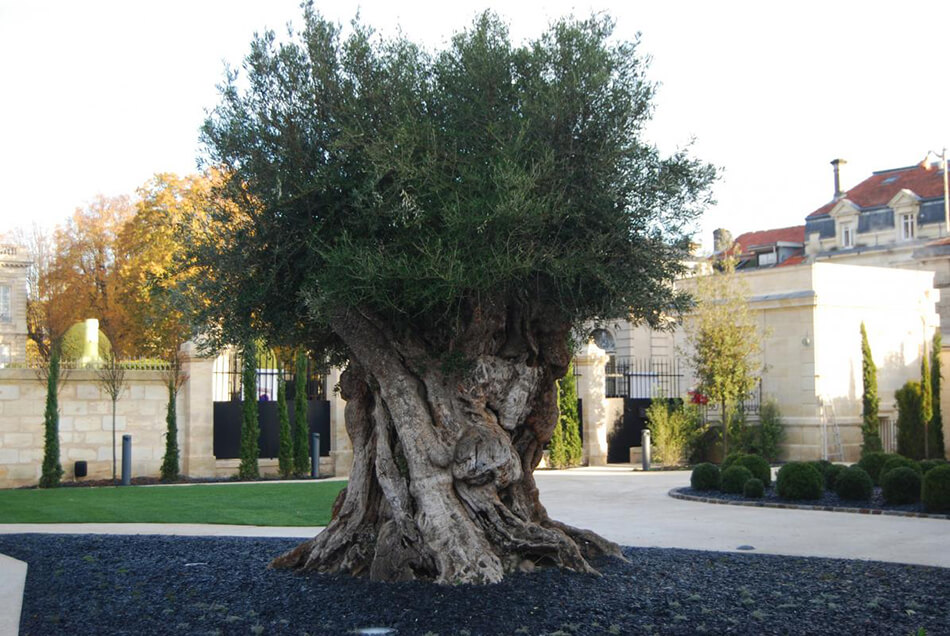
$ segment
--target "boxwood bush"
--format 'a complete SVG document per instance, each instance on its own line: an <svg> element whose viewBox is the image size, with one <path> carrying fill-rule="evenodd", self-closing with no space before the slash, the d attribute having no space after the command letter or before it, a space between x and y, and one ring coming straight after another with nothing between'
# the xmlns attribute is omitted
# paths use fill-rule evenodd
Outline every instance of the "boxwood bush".
<svg viewBox="0 0 950 636"><path fill-rule="evenodd" d="M888 459L899 456L892 453L887 453L879 451L868 453L861 458L857 465L868 473L876 485L880 485L880 470Z"/></svg>
<svg viewBox="0 0 950 636"><path fill-rule="evenodd" d="M752 476L762 481L764 486L771 485L771 467L767 460L760 456L751 454L747 455L743 455L736 459L733 466L742 466L746 468L751 472Z"/></svg>
<svg viewBox="0 0 950 636"><path fill-rule="evenodd" d="M742 494L746 482L753 477L751 471L746 467L737 465L733 465L723 471L721 475L721 488L722 492L732 494Z"/></svg>
<svg viewBox="0 0 950 636"><path fill-rule="evenodd" d="M882 479L882 492L885 502L896 505L914 503L920 500L921 492L921 475L911 467L905 466L898 466L884 473Z"/></svg>
<svg viewBox="0 0 950 636"><path fill-rule="evenodd" d="M898 467L908 467L915 471L918 475L922 477L922 470L920 464L916 461L899 455L895 455L887 459L880 470L879 477L879 481L883 487L883 479L888 472Z"/></svg>
<svg viewBox="0 0 950 636"><path fill-rule="evenodd" d="M925 475L931 470L939 466L946 465L946 460L940 459L927 459L919 462L920 467L923 475Z"/></svg>
<svg viewBox="0 0 950 636"><path fill-rule="evenodd" d="M815 466L805 462L789 462L779 470L776 481L778 495L784 498L794 500L818 499L822 496L824 479Z"/></svg>
<svg viewBox="0 0 950 636"><path fill-rule="evenodd" d="M727 470L730 467L740 458L744 456L745 454L739 451L735 451L728 454L722 462L720 466L720 470L723 471Z"/></svg>
<svg viewBox="0 0 950 636"><path fill-rule="evenodd" d="M873 481L868 473L863 469L856 465L851 467L842 467L842 470L838 472L834 488L839 497L844 500L859 501L869 500L873 492Z"/></svg>
<svg viewBox="0 0 950 636"><path fill-rule="evenodd" d="M765 486L761 480L756 477L752 477L745 482L743 489L743 495L747 498L758 499L764 497Z"/></svg>
<svg viewBox="0 0 950 636"><path fill-rule="evenodd" d="M691 487L696 490L701 491L719 490L721 481L721 475L719 467L712 463L704 462L695 466L691 474Z"/></svg>
<svg viewBox="0 0 950 636"><path fill-rule="evenodd" d="M827 468L824 474L825 484L825 489L828 490L834 491L837 478L843 470L848 467L842 464L833 464Z"/></svg>
<svg viewBox="0 0 950 636"><path fill-rule="evenodd" d="M950 465L945 463L926 472L923 479L922 496L924 507L927 512L944 513L950 512Z"/></svg>

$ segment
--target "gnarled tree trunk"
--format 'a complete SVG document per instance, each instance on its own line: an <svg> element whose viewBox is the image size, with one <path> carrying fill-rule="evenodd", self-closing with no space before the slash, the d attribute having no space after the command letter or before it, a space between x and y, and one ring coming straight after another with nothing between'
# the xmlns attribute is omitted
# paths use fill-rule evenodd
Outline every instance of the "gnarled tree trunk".
<svg viewBox="0 0 950 636"><path fill-rule="evenodd" d="M273 567L370 575L373 580L433 579L441 583L488 583L500 581L505 573L532 563L558 565L575 571L594 572L587 559L603 554L620 557L619 547L593 533L551 521L540 502L532 473L557 420L556 379L566 371L570 357L567 341L568 326L527 316L520 308L474 311L462 336L452 343L451 354L429 352L422 334L393 334L374 317L354 311L335 316L332 326L350 348L351 362L339 381L342 397L347 400L344 420L355 451L349 483L335 503L331 522L321 534L274 560Z"/></svg>

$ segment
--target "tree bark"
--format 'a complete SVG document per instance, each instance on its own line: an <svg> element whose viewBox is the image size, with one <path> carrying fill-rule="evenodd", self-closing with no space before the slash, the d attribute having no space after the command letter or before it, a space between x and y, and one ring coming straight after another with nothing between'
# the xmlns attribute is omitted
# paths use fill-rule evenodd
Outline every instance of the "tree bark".
<svg viewBox="0 0 950 636"><path fill-rule="evenodd" d="M595 573L587 559L601 555L621 556L618 546L594 534L552 521L540 501L532 473L557 420L556 379L566 371L570 357L567 341L568 325L526 317L521 309L504 308L494 311L474 310L465 330L450 346L450 353L432 353L420 334L393 334L375 317L354 311L334 316L332 326L351 351L351 363L341 376L340 390L346 402L345 423L355 451L350 481L335 503L332 520L324 532L274 560L271 566L325 572L346 572L383 581L432 579L440 583L491 583L500 581L507 572L550 564L581 572Z"/></svg>

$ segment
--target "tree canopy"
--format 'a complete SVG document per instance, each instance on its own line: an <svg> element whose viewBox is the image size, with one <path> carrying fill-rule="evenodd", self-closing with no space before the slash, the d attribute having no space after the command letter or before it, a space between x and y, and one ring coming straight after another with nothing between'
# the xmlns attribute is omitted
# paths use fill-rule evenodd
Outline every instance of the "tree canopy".
<svg viewBox="0 0 950 636"><path fill-rule="evenodd" d="M635 42L614 42L612 19L561 20L535 41L515 47L501 19L487 12L442 51L430 54L406 39L384 40L356 21L347 36L306 4L303 29L281 42L271 31L256 38L240 72L230 70L221 89L221 101L204 125L205 162L228 172L224 195L234 206L217 208L206 238L195 241L212 301L205 318L219 329L214 340L241 341L246 331L264 331L273 342L293 338L318 348L340 349L329 325L332 313L349 307L371 312L393 327L420 329L435 347L449 347L471 317L494 303L518 302L575 324L590 318L626 317L655 324L662 313L684 308L687 298L672 291L668 283L680 273L694 219L708 201L714 169L680 152L666 158L643 138L642 127L649 117L654 90ZM243 320L226 325L217 319L222 306Z"/></svg>

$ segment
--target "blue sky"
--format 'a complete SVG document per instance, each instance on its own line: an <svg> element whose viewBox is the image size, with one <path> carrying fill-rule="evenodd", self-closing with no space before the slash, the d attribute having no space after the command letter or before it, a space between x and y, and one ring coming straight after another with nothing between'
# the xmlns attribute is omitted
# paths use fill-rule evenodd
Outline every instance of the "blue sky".
<svg viewBox="0 0 950 636"><path fill-rule="evenodd" d="M928 150L950 145L950 58L939 47L950 21L950 3L925 0L900 6L891 2L639 2L497 2L395 2L339 0L315 4L327 16L346 24L359 8L363 21L390 35L398 26L413 39L436 48L484 8L494 8L510 22L513 40L534 37L556 16L606 10L617 19L617 36L629 39L641 32L641 51L653 57L649 76L661 84L648 137L669 153L694 139L693 153L724 169L716 191L718 204L707 212L697 235L708 244L714 227L728 227L733 233L801 224L805 215L832 198L831 158L844 157L843 186L853 185L875 170L917 163ZM300 22L298 0L168 0L162 3L92 0L80 2L0 0L0 192L0 233L31 222L54 226L97 195L131 194L155 172L194 172L199 125L214 103L225 60L239 66L254 31L270 27L282 32L288 21Z"/></svg>

